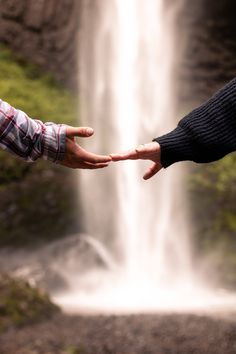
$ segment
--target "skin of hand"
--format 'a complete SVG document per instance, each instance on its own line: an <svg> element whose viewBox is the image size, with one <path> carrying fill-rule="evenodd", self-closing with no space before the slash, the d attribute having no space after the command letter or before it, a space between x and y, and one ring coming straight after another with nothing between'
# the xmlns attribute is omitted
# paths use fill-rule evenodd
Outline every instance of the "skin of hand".
<svg viewBox="0 0 236 354"><path fill-rule="evenodd" d="M156 142L153 142L142 145L141 145L134 149L129 150L125 152L121 153L110 154L112 161L131 160L151 160L153 163L148 169L143 176L144 180L147 180L154 176L156 173L162 169L162 166L160 160L161 153L161 149L160 145Z"/></svg>
<svg viewBox="0 0 236 354"><path fill-rule="evenodd" d="M108 166L108 164L111 160L111 156L101 155L97 155L87 151L80 146L76 141L76 137L82 137L84 138L91 137L94 133L93 129L88 127L76 127L66 126L66 150L64 159L58 163L64 166L75 169L98 169L103 168Z"/></svg>

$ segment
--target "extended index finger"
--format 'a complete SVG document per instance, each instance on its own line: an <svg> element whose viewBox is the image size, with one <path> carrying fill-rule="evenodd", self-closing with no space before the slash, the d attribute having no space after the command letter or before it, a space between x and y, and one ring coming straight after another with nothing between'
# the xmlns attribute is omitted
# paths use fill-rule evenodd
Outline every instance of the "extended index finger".
<svg viewBox="0 0 236 354"><path fill-rule="evenodd" d="M99 155L92 153L89 152L84 150L83 153L83 160L90 163L106 163L111 161L111 157L108 155ZM81 153L79 156L80 160L81 158Z"/></svg>
<svg viewBox="0 0 236 354"><path fill-rule="evenodd" d="M139 158L138 151L137 153L136 149L132 149L121 153L116 153L110 154L110 155L112 159L112 161L117 161L126 160L130 160L128 159L134 160Z"/></svg>

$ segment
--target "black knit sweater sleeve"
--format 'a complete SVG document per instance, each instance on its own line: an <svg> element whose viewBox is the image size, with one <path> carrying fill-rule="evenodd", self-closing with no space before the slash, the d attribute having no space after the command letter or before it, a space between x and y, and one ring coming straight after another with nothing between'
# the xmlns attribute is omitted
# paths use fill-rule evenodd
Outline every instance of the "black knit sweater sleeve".
<svg viewBox="0 0 236 354"><path fill-rule="evenodd" d="M189 160L199 163L213 162L223 157L227 154L236 150L236 77L218 92L207 102L190 113L179 122L177 128L169 133L155 139L161 146L161 162L163 167L167 167L176 162Z"/></svg>

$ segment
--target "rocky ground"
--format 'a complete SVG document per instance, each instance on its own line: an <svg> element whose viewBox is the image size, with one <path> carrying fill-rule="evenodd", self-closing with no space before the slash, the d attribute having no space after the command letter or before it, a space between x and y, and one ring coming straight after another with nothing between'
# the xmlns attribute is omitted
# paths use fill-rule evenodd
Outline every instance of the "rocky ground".
<svg viewBox="0 0 236 354"><path fill-rule="evenodd" d="M12 329L0 336L0 353L3 354L195 354L236 354L236 323L235 316L227 317L210 317L203 315L178 315L174 314L162 315L113 316L74 316L72 317L60 314L49 321L25 327L19 330Z"/></svg>

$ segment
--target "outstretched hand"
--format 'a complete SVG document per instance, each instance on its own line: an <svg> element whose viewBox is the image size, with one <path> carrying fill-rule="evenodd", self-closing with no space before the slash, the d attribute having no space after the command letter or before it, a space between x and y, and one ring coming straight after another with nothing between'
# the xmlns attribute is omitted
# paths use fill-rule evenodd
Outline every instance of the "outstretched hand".
<svg viewBox="0 0 236 354"><path fill-rule="evenodd" d="M86 138L92 136L94 133L93 129L88 127L76 127L66 126L66 150L64 159L60 163L60 164L70 168L78 169L76 168L85 169L98 169L103 168L108 166L108 164L111 160L111 156L101 155L97 155L87 151L80 146L76 141L76 137L81 137Z"/></svg>
<svg viewBox="0 0 236 354"><path fill-rule="evenodd" d="M131 160L149 160L153 161L153 163L148 169L145 173L143 177L146 181L152 177L159 171L163 168L162 167L160 160L161 149L159 144L157 142L153 142L147 144L141 145L134 149L132 149L122 153L119 153L111 154L112 161Z"/></svg>

